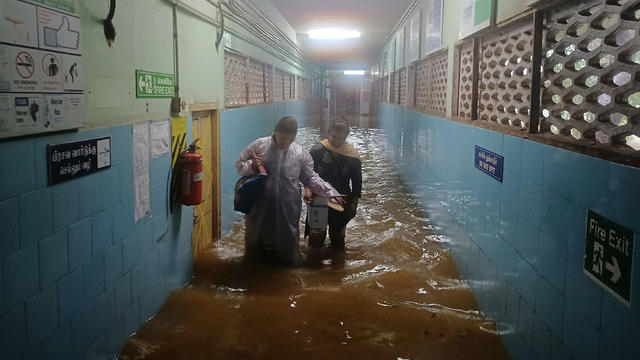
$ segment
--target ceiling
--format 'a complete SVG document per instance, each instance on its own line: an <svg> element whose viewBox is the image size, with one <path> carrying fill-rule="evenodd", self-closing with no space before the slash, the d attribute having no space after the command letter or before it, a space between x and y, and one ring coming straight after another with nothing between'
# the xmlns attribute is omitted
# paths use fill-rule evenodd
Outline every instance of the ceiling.
<svg viewBox="0 0 640 360"><path fill-rule="evenodd" d="M396 23L401 17L413 0L270 0L298 34L298 40L307 58L316 64L329 69L369 69L384 42ZM307 33L311 28L334 27L355 30L361 32L361 37L356 39L334 40L316 40L308 38Z"/></svg>

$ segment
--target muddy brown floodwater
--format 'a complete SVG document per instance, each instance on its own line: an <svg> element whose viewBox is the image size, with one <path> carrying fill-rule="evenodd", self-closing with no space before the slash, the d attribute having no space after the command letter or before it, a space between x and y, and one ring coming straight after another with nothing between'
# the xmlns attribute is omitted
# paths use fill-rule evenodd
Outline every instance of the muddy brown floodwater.
<svg viewBox="0 0 640 360"><path fill-rule="evenodd" d="M433 359L509 359L494 329L494 324L481 313L470 289L460 278L451 255L445 246L447 239L436 232L384 155L383 136L380 130L356 129L348 139L359 149L363 162L363 193L357 216L348 226L345 251L337 252L327 248L312 252L301 239L301 248L306 260L299 266L290 268L269 264L248 264L243 261L243 222L237 223L230 234L218 241L211 250L198 258L194 266L194 279L188 287L173 291L160 311L129 339L120 355L121 359ZM317 129L302 129L297 141L309 148L320 138Z"/></svg>

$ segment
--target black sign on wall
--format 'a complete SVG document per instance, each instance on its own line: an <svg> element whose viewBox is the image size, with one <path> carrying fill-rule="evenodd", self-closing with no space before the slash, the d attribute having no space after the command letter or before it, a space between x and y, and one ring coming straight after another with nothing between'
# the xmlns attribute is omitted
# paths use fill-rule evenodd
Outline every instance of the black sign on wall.
<svg viewBox="0 0 640 360"><path fill-rule="evenodd" d="M96 172L96 171L110 167L111 163L111 141L110 137L99 138L47 146L48 185L52 185L67 181Z"/></svg>
<svg viewBox="0 0 640 360"><path fill-rule="evenodd" d="M631 290L633 270L634 232L619 225L590 210L587 215L585 255L584 260L584 272L601 286L606 289L627 306L631 307Z"/></svg>

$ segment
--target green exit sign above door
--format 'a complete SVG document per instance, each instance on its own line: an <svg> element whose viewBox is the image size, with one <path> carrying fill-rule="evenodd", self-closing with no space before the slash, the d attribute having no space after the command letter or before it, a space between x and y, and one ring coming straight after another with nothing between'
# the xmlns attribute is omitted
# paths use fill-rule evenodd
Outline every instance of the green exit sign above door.
<svg viewBox="0 0 640 360"><path fill-rule="evenodd" d="M584 268L584 272L595 281L614 295L627 306L631 306L631 286L633 273L633 254L634 232L623 227L589 210L587 218L586 231L586 240Z"/></svg>

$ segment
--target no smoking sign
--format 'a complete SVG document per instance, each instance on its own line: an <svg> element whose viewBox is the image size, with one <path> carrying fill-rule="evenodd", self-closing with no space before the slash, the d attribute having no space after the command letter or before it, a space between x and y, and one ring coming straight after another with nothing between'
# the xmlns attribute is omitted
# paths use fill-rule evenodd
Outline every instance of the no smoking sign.
<svg viewBox="0 0 640 360"><path fill-rule="evenodd" d="M18 75L24 79L28 79L32 77L34 72L34 63L33 58L27 51L22 51L17 54L15 64Z"/></svg>

